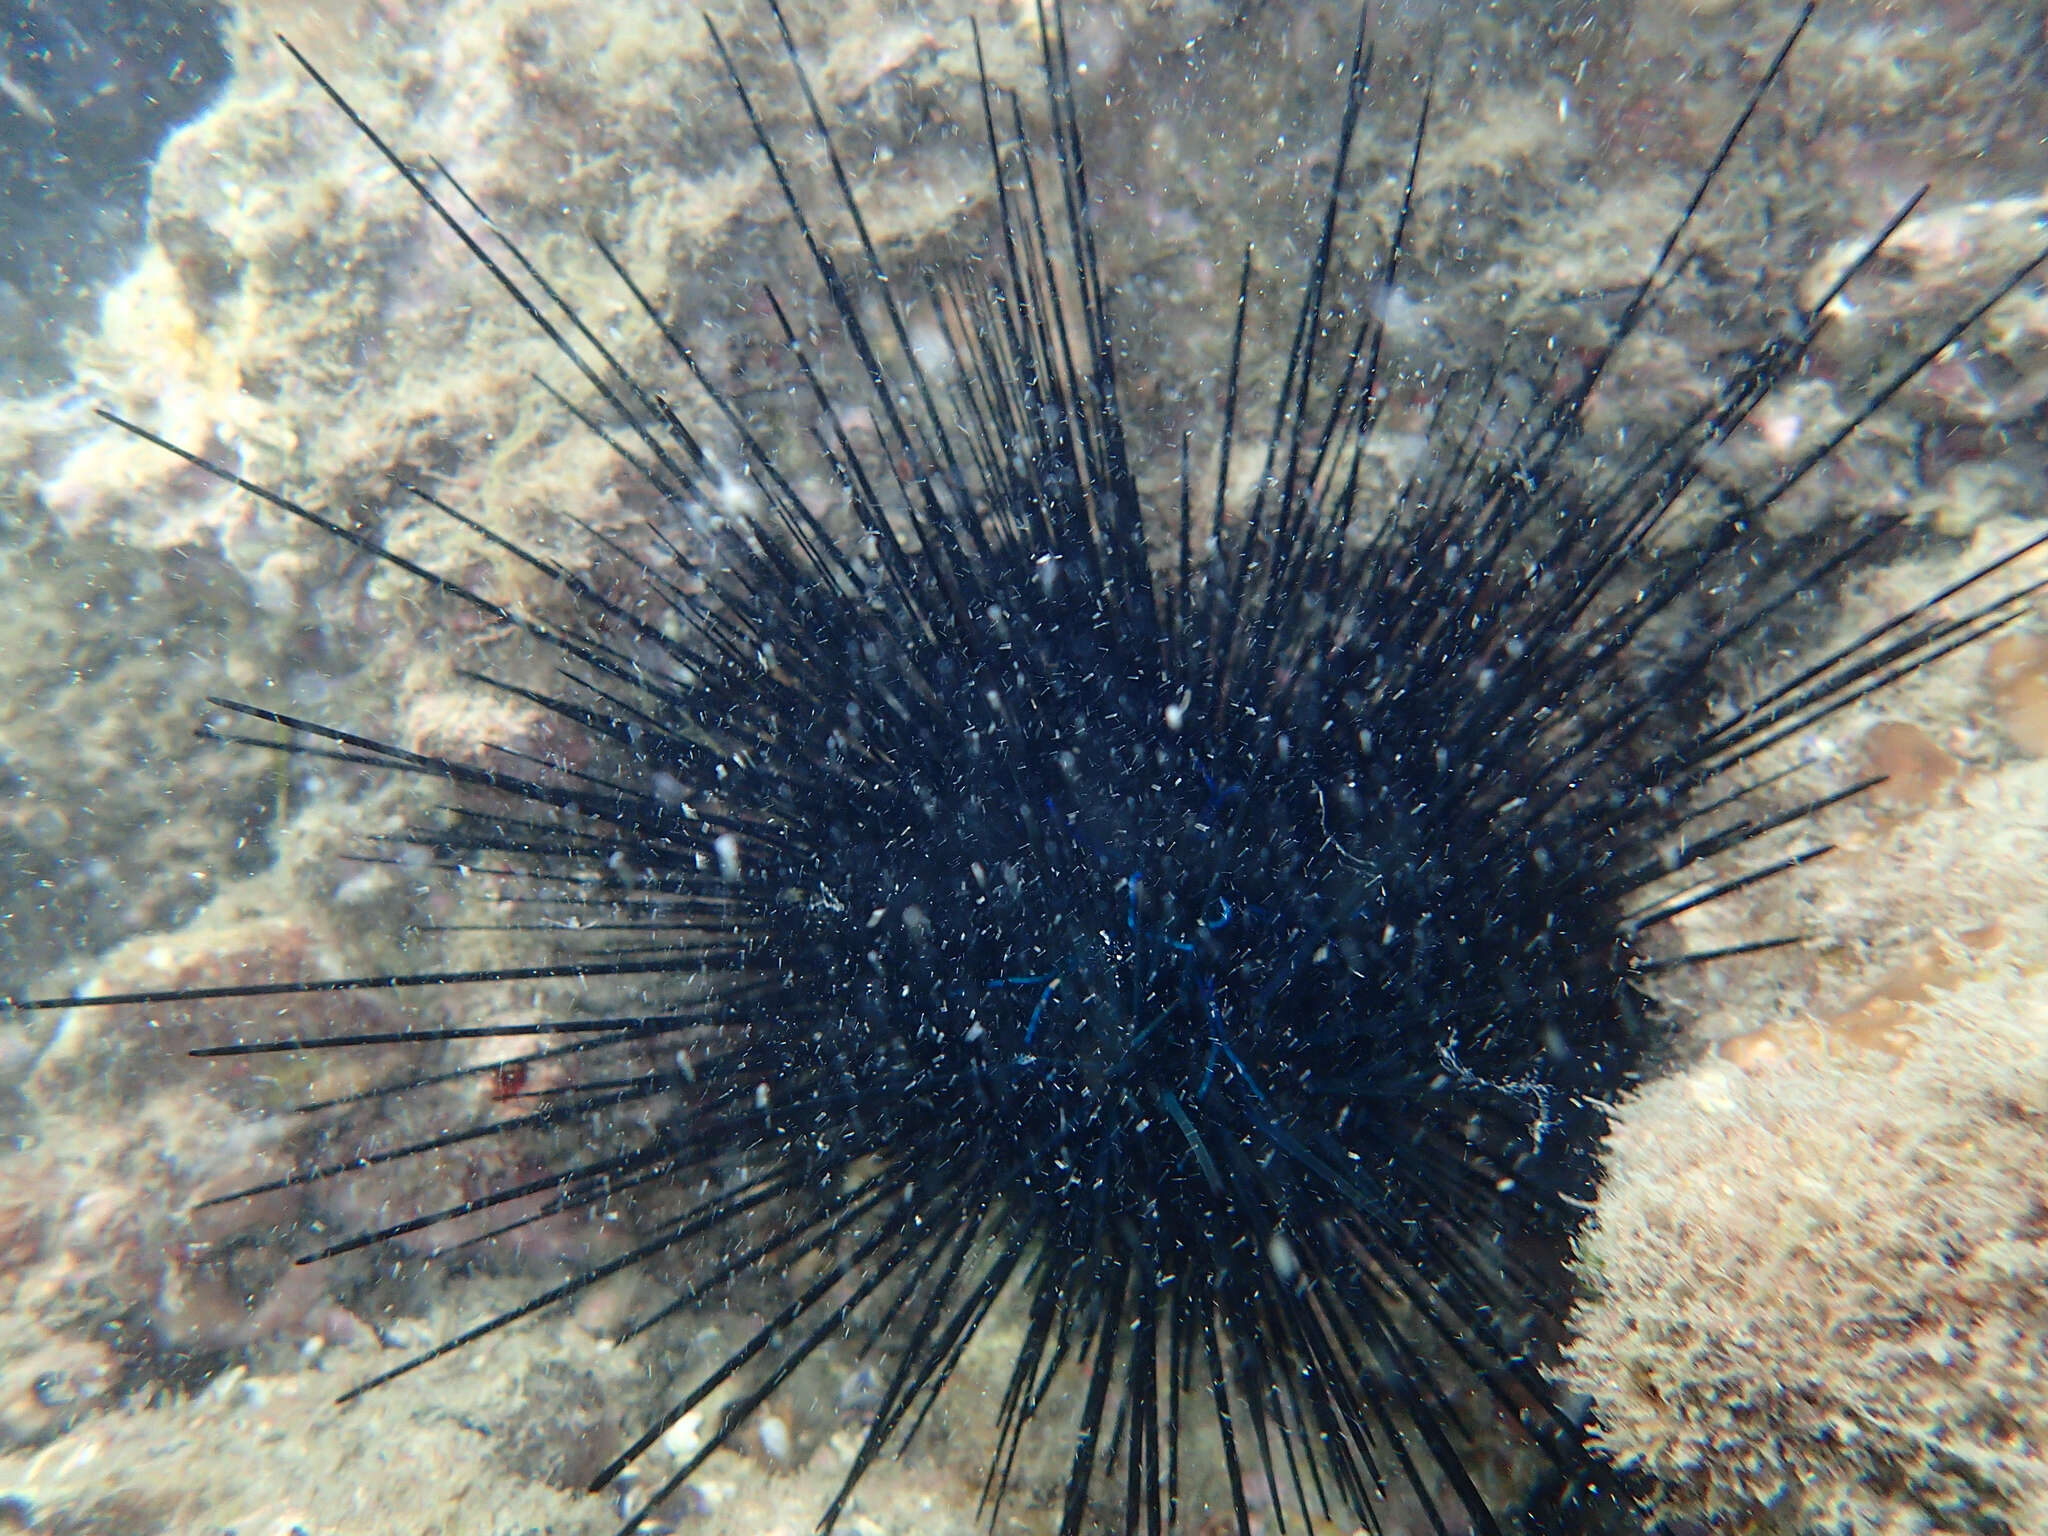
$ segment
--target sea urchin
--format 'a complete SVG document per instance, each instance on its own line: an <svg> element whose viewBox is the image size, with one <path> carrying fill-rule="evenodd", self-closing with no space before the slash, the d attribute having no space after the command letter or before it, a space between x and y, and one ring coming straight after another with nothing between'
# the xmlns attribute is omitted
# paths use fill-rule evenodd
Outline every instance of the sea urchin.
<svg viewBox="0 0 2048 1536"><path fill-rule="evenodd" d="M1164 1532L1180 1517L1184 1436L1219 1448L1238 1531L1249 1532L1248 1484L1304 1517L1341 1508L1372 1524L1389 1488L1405 1489L1436 1529L1499 1530L1515 1498L1473 1473L1473 1446L1510 1436L1581 1486L1604 1477L1536 1359L1564 1295L1558 1262L1593 1192L1604 1114L1661 1036L1643 981L1654 970L1794 941L1774 934L1711 957L1658 951L1660 924L1826 851L1772 843L1865 782L1800 789L1761 757L1833 711L2014 619L2022 592L1972 597L1991 567L1728 704L1707 680L1890 529L1874 523L1820 556L1793 557L1751 529L2018 280L1989 293L1768 484L1731 481L1715 454L1806 357L1833 304L1918 201L1909 201L1832 288L1654 435L1600 458L1581 450L1586 407L1679 268L1692 218L1799 35L1778 51L1653 262L1587 355L1541 345L1443 394L1412 472L1377 454L1389 306L1331 298L1332 253L1372 67L1361 18L1316 238L1269 401L1244 398L1252 264L1246 252L1217 441L1178 447L1178 497L1148 506L1118 398L1124 352L1091 223L1091 192L1063 18L1042 15L1044 116L981 80L990 226L978 257L948 272L891 278L778 9L769 0L854 252L837 255L720 36L716 47L822 285L834 326L822 343L766 299L839 504L821 507L608 247L599 246L708 409L698 425L620 359L460 190L403 160L317 73L313 77L580 372L589 403L571 406L675 517L704 520L721 478L743 476L755 509L721 514L705 559L658 527L639 550L609 541L606 583L502 539L424 489L415 492L551 586L561 617L518 613L287 496L129 428L528 637L558 673L473 681L549 714L574 753L432 755L268 708L224 702L264 746L443 781L462 803L412 842L546 915L549 952L530 965L96 998L141 1003L550 978L587 983L588 1010L539 1023L243 1040L215 1056L535 1035L499 1072L519 1109L260 1187L326 1181L484 1139L534 1137L546 1168L447 1208L328 1242L318 1259L486 1212L512 1226L600 1205L630 1221L633 1245L353 1389L357 1394L633 1268L679 1252L712 1252L641 1331L752 1273L787 1277L781 1309L695 1380L594 1481L603 1489L701 1403L724 1404L715 1428L627 1517L638 1528L821 1347L855 1334L884 1353L871 1418L826 1525L877 1457L912 1436L999 1304L1018 1319L987 1489L1000 1502L1027 1433L1053 1409L1072 1441L1061 1532L1106 1499L1127 1531ZM853 432L821 346L863 380L872 438ZM1411 206L1405 197L1368 289L1395 293ZM1427 142L1428 92L1414 113L1407 197ZM1648 553L1681 517L1697 528L1659 561Z"/></svg>

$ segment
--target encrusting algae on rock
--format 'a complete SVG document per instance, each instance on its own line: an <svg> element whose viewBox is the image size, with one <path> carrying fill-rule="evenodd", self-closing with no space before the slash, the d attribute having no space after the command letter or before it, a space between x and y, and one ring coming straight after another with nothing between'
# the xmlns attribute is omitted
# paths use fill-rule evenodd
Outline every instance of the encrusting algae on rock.
<svg viewBox="0 0 2048 1536"><path fill-rule="evenodd" d="M1615 1459L1648 1475L1663 1530L1686 1531L1700 1521L1732 1536L2011 1536L2048 1529L2048 765L2036 733L2031 675L2048 629L2040 615L1966 666L1882 694L1802 750L1853 751L1891 781L1829 814L1830 864L1696 917L1690 944L1758 925L1808 931L1805 947L1674 989L1688 1061L1619 1105L1597 1212L1578 1242L1582 1289L1560 1378L1593 1400L1598 1438ZM1904 569L1877 576L1848 603L1884 607Z"/></svg>
<svg viewBox="0 0 2048 1536"><path fill-rule="evenodd" d="M1706 1520L1715 1531L1895 1536L2011 1536L2048 1530L2048 985L2041 974L2009 970L1932 995L1909 1011L1897 1053L1843 1045L1750 1070L1716 1061L1647 1087L1620 1110L1597 1216L1579 1242L1590 1298L1580 1307L1563 1374L1596 1401L1600 1441L1622 1464L1649 1474L1664 1518Z"/></svg>

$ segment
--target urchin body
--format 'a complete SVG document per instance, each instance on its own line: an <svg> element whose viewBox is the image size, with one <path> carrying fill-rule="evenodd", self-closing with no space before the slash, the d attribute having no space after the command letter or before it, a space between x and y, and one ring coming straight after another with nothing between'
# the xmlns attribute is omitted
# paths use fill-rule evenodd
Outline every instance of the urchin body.
<svg viewBox="0 0 2048 1536"><path fill-rule="evenodd" d="M874 1221L892 1198L959 1247L949 1305L1018 1284L1042 1328L1011 1386L1021 1393L1057 1339L1140 1405L1190 1345L1205 1346L1198 1382L1226 1417L1233 1397L1285 1393L1290 1432L1319 1437L1347 1416L1363 1447L1425 1405L1434 1373L1462 1380L1451 1341L1476 1339L1513 1395L1514 1357L1532 1309L1509 1242L1561 1237L1591 1189L1598 1100L1619 1091L1647 1041L1612 880L1681 809L1623 830L1593 826L1483 675L1516 666L1511 627L1396 668L1373 630L1412 609L1356 568L1363 552L1329 554L1332 576L1271 605L1250 641L1208 634L1177 589L1105 578L1098 548L1018 539L992 517L943 645L920 636L920 615L866 592L813 587L767 657L640 724L617 774L659 774L702 791L638 822L627 864L648 899L708 900L732 912L730 973L764 983L728 1067L759 1088L746 1149L833 1194L855 1166ZM1472 579L1444 561L1423 609L1470 602ZM1360 1378L1412 1383L1380 1405L1353 1396ZM1140 1459L1154 1498L1162 1476L1156 1423ZM895 1239L880 1251L906 1264L936 1255ZM692 748L707 723L719 738L715 760ZM1424 1453L1459 1464L1449 1439Z"/></svg>

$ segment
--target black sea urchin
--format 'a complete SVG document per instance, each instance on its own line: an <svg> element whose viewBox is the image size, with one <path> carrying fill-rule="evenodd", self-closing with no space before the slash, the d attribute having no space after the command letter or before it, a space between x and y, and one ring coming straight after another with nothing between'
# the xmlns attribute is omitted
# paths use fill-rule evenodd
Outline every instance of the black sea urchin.
<svg viewBox="0 0 2048 1536"><path fill-rule="evenodd" d="M1660 1037L1642 980L1652 970L1792 942L1774 934L1713 956L1657 952L1660 924L1826 851L1762 844L1866 783L1797 790L1762 754L1850 702L2014 619L2021 594L1969 595L2006 560L1727 705L1705 683L1889 529L1871 525L1820 554L1792 557L1750 530L2026 272L1909 357L1837 428L1763 484L1719 471L1716 452L1803 362L1832 304L1915 206L1910 200L1833 286L1650 438L1594 456L1580 442L1587 403L1667 291L1697 209L1799 35L1778 50L1647 271L1584 354L1536 345L1443 397L1412 473L1378 459L1387 305L1337 305L1329 277L1372 60L1361 21L1313 250L1266 403L1246 402L1251 262L1246 254L1212 473L1180 442L1177 499L1148 506L1118 399L1124 354L1091 223L1091 195L1063 19L1042 17L1045 118L981 80L990 226L979 256L950 271L891 279L780 14L771 3L853 250L837 257L720 36L716 47L822 283L833 327L822 344L766 301L840 504L821 507L608 247L599 245L709 409L704 429L630 369L466 199L402 159L316 73L314 78L581 373L590 403L570 406L679 518L698 519L735 462L759 509L725 516L703 557L662 526L599 578L505 541L424 489L415 493L543 579L559 615L519 613L282 494L130 428L525 636L553 668L474 684L545 711L567 743L553 758L423 753L264 707L220 706L278 734L228 738L445 782L463 803L411 841L541 915L549 949L528 965L101 997L140 1004L552 978L587 983L588 1008L546 1022L247 1040L212 1056L540 1036L496 1069L518 1108L245 1191L332 1180L478 1141L531 1139L538 1168L455 1205L328 1242L319 1259L489 1212L507 1228L600 1206L631 1223L633 1245L354 1389L353 1396L637 1266L707 1254L640 1331L754 1273L786 1281L781 1307L674 1399L593 1482L604 1489L701 1403L724 1404L715 1428L628 1516L636 1529L821 1348L852 1335L882 1351L870 1421L826 1525L876 1458L913 1435L1000 1304L1017 1320L987 1491L999 1502L1035 1423L1071 1438L1061 1532L1106 1501L1126 1531L1171 1529L1181 1514L1185 1437L1219 1450L1238 1531L1252 1528L1247 1488L1307 1520L1336 1508L1376 1527L1384 1494L1401 1489L1436 1530L1500 1530L1520 1497L1475 1473L1481 1446L1513 1440L1581 1490L1606 1478L1538 1368L1563 1291L1556 1261L1593 1192L1603 1112ZM1430 112L1417 95L1404 198L1369 288L1394 293ZM842 349L873 436L853 428L820 348ZM1656 538L1679 518L1698 529L1657 560Z"/></svg>

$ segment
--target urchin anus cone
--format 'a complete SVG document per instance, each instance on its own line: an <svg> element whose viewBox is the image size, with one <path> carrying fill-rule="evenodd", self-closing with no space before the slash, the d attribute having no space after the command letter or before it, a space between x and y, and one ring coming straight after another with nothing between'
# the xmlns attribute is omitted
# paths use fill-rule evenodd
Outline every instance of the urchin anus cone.
<svg viewBox="0 0 2048 1536"><path fill-rule="evenodd" d="M1889 527L1810 555L1758 541L1756 524L2028 271L2024 268L1872 387L1848 421L1758 483L1730 479L1716 453L1802 364L1831 311L1917 202L1871 235L1831 288L1652 434L1597 457L1582 450L1584 418L1614 359L1657 315L1701 198L1577 354L1529 338L1434 401L1413 467L1381 453L1391 303L1338 299L1330 280L1362 120L1410 134L1406 181L1367 291L1395 294L1430 117L1428 87L1376 81L1361 22L1310 256L1288 311L1254 317L1248 251L1212 441L1134 442L1119 400L1130 361L1093 233L1088 163L1062 17L1042 17L1044 100L980 88L987 224L974 255L942 273L897 272L871 232L780 13L769 12L791 71L769 83L713 37L825 297L829 327L801 330L772 293L763 314L812 442L801 463L766 445L685 336L668 331L669 376L631 372L453 183L412 164L313 76L574 366L572 405L679 527L601 546L604 577L501 539L439 494L416 493L538 577L550 601L518 612L271 487L243 487L524 637L541 664L472 681L550 717L559 753L421 752L269 707L223 702L249 740L444 783L459 804L407 841L543 921L507 928L518 957L476 969L98 999L137 1002L540 980L575 983L578 999L506 1063L512 1106L374 1157L384 1171L478 1140L532 1145L520 1174L447 1208L333 1239L326 1257L478 1216L507 1230L564 1212L606 1211L633 1233L619 1251L361 1385L362 1392L634 1269L692 1261L638 1332L758 1275L783 1285L756 1332L675 1385L669 1404L593 1481L604 1489L707 1403L716 1421L630 1503L627 1530L664 1506L817 1352L850 1339L876 1351L878 1388L828 1525L877 1459L914 1437L993 1318L1007 1331L986 1492L999 1508L1025 1445L1059 1435L1063 1531L1186 1525L1184 1446L1218 1458L1238 1531L1254 1505L1372 1521L1394 1496L1446 1529L1500 1530L1545 1479L1590 1502L1626 1498L1544 1376L1606 1115L1663 1037L1648 974L1798 939L1769 933L1709 956L1661 944L1671 918L1818 856L1808 818L1865 785L1776 768L1771 752L1843 706L2013 620L2029 590L2017 554L1732 696L1717 679ZM804 94L816 155L778 145L755 106L769 88ZM1793 32L1701 173L1703 196L1799 37ZM343 1048L367 1036L250 1037L217 1056ZM652 327L666 326L655 283L599 246ZM361 1177L362 1156L299 1168L264 1189ZM419 1050L422 1090L451 1027L376 1036ZM1489 1458L1502 1445L1544 1472L1504 1483Z"/></svg>

